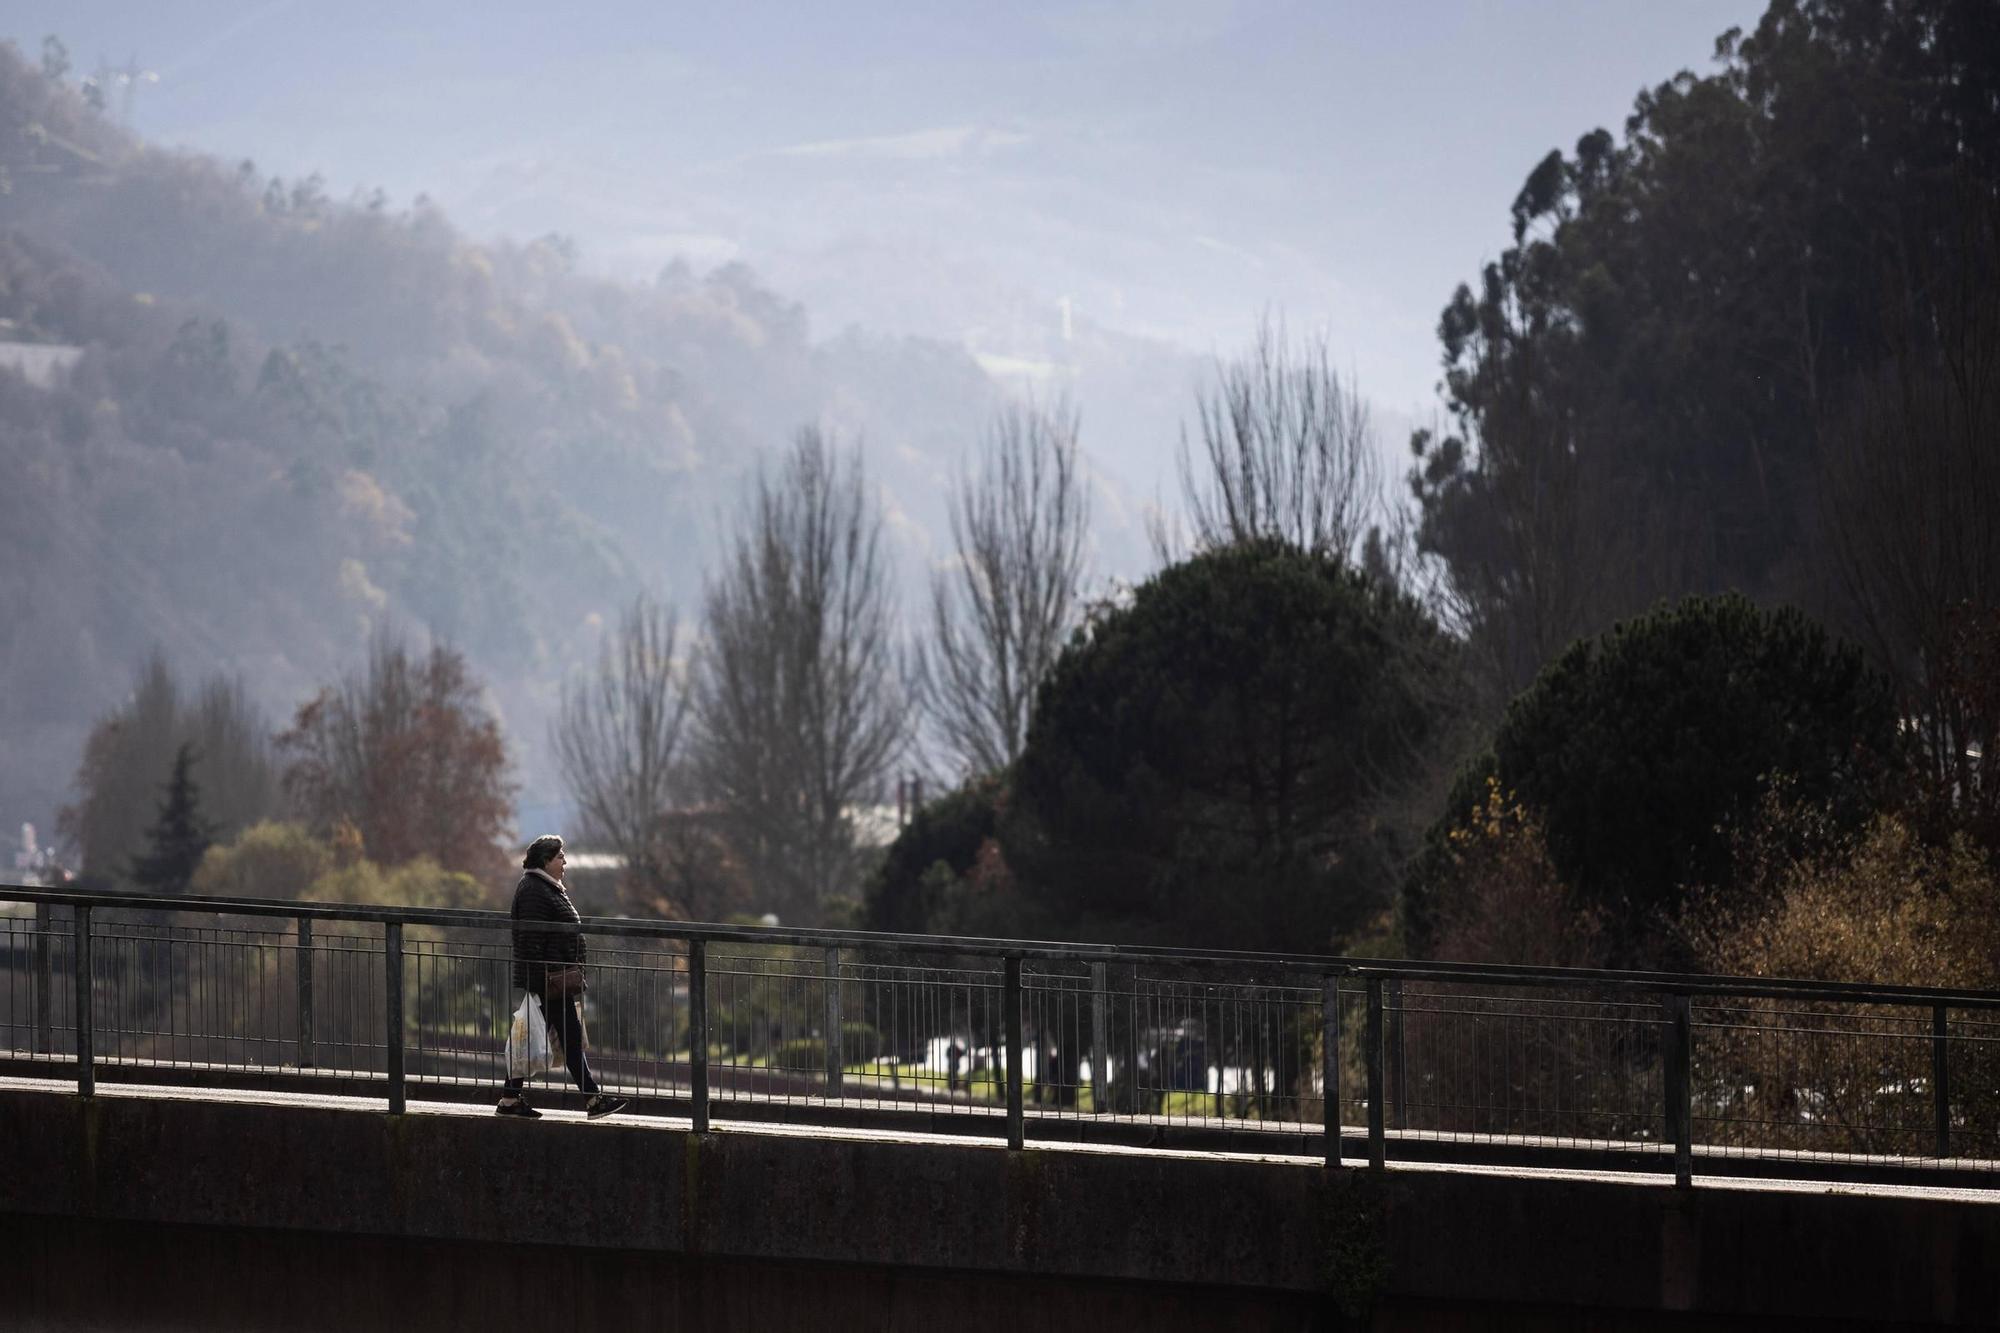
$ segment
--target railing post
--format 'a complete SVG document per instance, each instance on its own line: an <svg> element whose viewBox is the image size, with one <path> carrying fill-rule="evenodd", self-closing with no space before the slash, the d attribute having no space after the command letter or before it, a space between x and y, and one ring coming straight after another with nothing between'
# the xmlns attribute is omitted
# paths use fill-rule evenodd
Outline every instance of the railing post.
<svg viewBox="0 0 2000 1333"><path fill-rule="evenodd" d="M1111 1085L1108 1067L1108 968L1104 962L1091 964L1092 999L1091 1004L1091 1056L1093 1113L1102 1114L1108 1110L1107 1098Z"/></svg>
<svg viewBox="0 0 2000 1333"><path fill-rule="evenodd" d="M1006 1049L1006 1107L1008 1144L1011 1149L1020 1149L1024 1146L1022 1010L1023 1006L1022 959L1011 954L1004 961L1003 990L1003 1018Z"/></svg>
<svg viewBox="0 0 2000 1333"><path fill-rule="evenodd" d="M1950 1156L1950 1090L1948 1048L1948 1010L1944 1004L1936 1004L1932 1011L1932 1083L1935 1114L1935 1139L1936 1155L1942 1158Z"/></svg>
<svg viewBox="0 0 2000 1333"><path fill-rule="evenodd" d="M385 953L384 957L388 1095L388 1109L391 1114L401 1114L406 1110L405 1087L403 1012L403 928L401 922L391 921L384 925Z"/></svg>
<svg viewBox="0 0 2000 1333"><path fill-rule="evenodd" d="M77 1073L79 1095L94 1096L93 1008L94 984L90 943L90 924L91 908L86 904L78 904L74 909L74 947L75 1017Z"/></svg>
<svg viewBox="0 0 2000 1333"><path fill-rule="evenodd" d="M51 952L51 937L53 929L53 911L50 904L45 902L35 904L36 938L34 963L36 1022L35 1054L47 1056L54 1054L53 1031L53 990Z"/></svg>
<svg viewBox="0 0 2000 1333"><path fill-rule="evenodd" d="M1385 1097L1385 1118L1388 1104L1393 1103L1398 1109L1398 1129L1409 1129L1404 1054L1405 1010L1404 1001L1404 981L1400 978L1388 978L1384 985L1384 1048L1385 1084L1390 1094Z"/></svg>
<svg viewBox="0 0 2000 1333"><path fill-rule="evenodd" d="M838 947L827 947L824 951L824 984L825 994L824 1011L826 1084L828 1097L841 1096L843 1081L842 1004L840 986L840 955Z"/></svg>
<svg viewBox="0 0 2000 1333"><path fill-rule="evenodd" d="M707 1133L710 1125L708 1046L709 1029L706 984L706 941L692 938L688 943L687 966L689 1017L689 1051L692 1116L692 1128L695 1133Z"/></svg>
<svg viewBox="0 0 2000 1333"><path fill-rule="evenodd" d="M1665 1056L1665 1113L1667 1129L1674 1143L1674 1167L1676 1186L1686 1187L1692 1183L1692 1098L1691 1053L1692 1040L1691 999L1687 994L1672 994L1662 997L1667 1019L1667 1034Z"/></svg>
<svg viewBox="0 0 2000 1333"><path fill-rule="evenodd" d="M1326 1166L1333 1167L1341 1166L1341 1133L1339 1059L1339 979L1336 974L1323 978L1322 1013L1322 1052L1321 1069Z"/></svg>
<svg viewBox="0 0 2000 1333"><path fill-rule="evenodd" d="M1380 977L1368 977L1366 985L1367 1008L1365 1050L1368 1091L1368 1126L1369 1160L1371 1169L1382 1170L1386 1163L1386 1140L1384 1110L1384 1059L1383 982Z"/></svg>
<svg viewBox="0 0 2000 1333"><path fill-rule="evenodd" d="M295 965L297 988L297 1066L302 1070L314 1067L313 965L312 961L313 939L312 918L300 916L296 923Z"/></svg>

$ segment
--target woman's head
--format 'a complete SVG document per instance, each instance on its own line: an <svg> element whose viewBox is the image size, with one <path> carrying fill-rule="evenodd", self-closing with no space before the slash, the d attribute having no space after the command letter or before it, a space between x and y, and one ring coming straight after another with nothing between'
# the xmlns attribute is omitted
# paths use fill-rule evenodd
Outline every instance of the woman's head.
<svg viewBox="0 0 2000 1333"><path fill-rule="evenodd" d="M523 868L529 870L547 870L551 862L563 855L564 842L560 836L551 834L538 837L527 848L523 861Z"/></svg>

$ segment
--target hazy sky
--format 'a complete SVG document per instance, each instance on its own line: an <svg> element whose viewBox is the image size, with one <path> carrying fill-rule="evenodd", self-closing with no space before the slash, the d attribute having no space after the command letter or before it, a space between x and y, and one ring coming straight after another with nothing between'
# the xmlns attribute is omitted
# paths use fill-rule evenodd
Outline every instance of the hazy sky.
<svg viewBox="0 0 2000 1333"><path fill-rule="evenodd" d="M958 338L988 355L1032 355L1067 303L1074 319L1211 353L1240 347L1261 310L1280 310L1294 328L1321 329L1370 397L1393 414L1428 415L1437 368L1435 317L1454 287L1507 242L1507 206L1535 160L1599 124L1619 131L1635 91L1687 67L1707 71L1718 32L1755 22L1762 0L1320 0L1105 0L1057 4L792 3L441 4L415 0L7 0L5 29L31 55L48 31L64 37L80 70L131 59L160 77L137 94L132 120L142 133L292 177L319 170L335 197L379 185L399 204L426 191L474 235L529 237L556 230L578 239L586 268L645 279L678 254L700 267L738 257L807 308L820 334L849 324Z"/></svg>

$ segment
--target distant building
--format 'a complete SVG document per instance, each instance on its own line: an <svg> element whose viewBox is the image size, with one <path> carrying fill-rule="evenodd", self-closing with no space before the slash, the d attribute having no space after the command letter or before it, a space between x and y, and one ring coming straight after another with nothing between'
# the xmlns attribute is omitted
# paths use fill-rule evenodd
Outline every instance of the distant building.
<svg viewBox="0 0 2000 1333"><path fill-rule="evenodd" d="M0 369L16 371L32 386L44 389L52 388L59 373L68 369L81 357L83 348L77 346L0 340Z"/></svg>
<svg viewBox="0 0 2000 1333"><path fill-rule="evenodd" d="M903 809L897 804L850 805L845 811L854 828L856 845L861 848L876 849L887 847L896 840L906 819Z"/></svg>
<svg viewBox="0 0 2000 1333"><path fill-rule="evenodd" d="M57 864L52 849L39 845L36 828L32 823L24 822L20 827L20 839L12 860L12 878L15 883L30 886L52 886L67 880L70 875Z"/></svg>

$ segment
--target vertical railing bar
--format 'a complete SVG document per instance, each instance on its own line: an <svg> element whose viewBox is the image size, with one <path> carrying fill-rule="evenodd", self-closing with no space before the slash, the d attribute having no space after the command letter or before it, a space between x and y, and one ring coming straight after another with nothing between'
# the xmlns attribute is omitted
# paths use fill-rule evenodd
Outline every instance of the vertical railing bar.
<svg viewBox="0 0 2000 1333"><path fill-rule="evenodd" d="M1110 1085L1108 1065L1108 967L1103 961L1091 964L1092 1004L1091 1020L1092 1053L1091 1057L1093 1114L1102 1114L1108 1110L1107 1095Z"/></svg>
<svg viewBox="0 0 2000 1333"><path fill-rule="evenodd" d="M1322 1087L1326 1166L1333 1167L1341 1166L1341 1130L1339 1060L1339 976L1329 975L1323 979L1322 1010Z"/></svg>
<svg viewBox="0 0 2000 1333"><path fill-rule="evenodd" d="M299 917L297 921L296 956L295 967L297 986L297 1063L301 1070L313 1068L315 1061L314 1044L313 979L313 928L311 917Z"/></svg>
<svg viewBox="0 0 2000 1333"><path fill-rule="evenodd" d="M1384 1110L1383 983L1381 977L1368 977L1366 984L1367 1015L1366 1019L1365 1054L1368 1091L1368 1124L1369 1162L1371 1169L1382 1170L1386 1164L1386 1140Z"/></svg>
<svg viewBox="0 0 2000 1333"><path fill-rule="evenodd" d="M1686 1187L1692 1184L1692 1157L1691 998L1685 994L1670 994L1663 997L1667 1018L1665 1085L1667 1127L1674 1144L1674 1166L1676 1186Z"/></svg>
<svg viewBox="0 0 2000 1333"><path fill-rule="evenodd" d="M690 1089L692 1125L694 1133L706 1133L709 1129L708 1013L706 990L706 941L696 938L688 941L687 968Z"/></svg>
<svg viewBox="0 0 2000 1333"><path fill-rule="evenodd" d="M390 1114L402 1114L406 1110L404 1072L403 994L403 927L401 922L391 920L384 925L385 1011L386 1058L388 1089L388 1106Z"/></svg>
<svg viewBox="0 0 2000 1333"><path fill-rule="evenodd" d="M1391 978L1385 982L1384 991L1385 1065L1385 1086L1393 1091L1393 1101L1397 1111L1396 1128L1407 1130L1410 1126L1405 1075L1404 1044L1405 1012L1403 979ZM1387 1106L1390 1098L1385 1095L1385 1127Z"/></svg>
<svg viewBox="0 0 2000 1333"><path fill-rule="evenodd" d="M1932 1080L1934 1107L1936 1155L1940 1158L1950 1157L1950 1089L1948 1047L1948 1008L1943 1004L1936 1004L1932 1010Z"/></svg>
<svg viewBox="0 0 2000 1333"><path fill-rule="evenodd" d="M90 931L91 906L79 903L74 909L74 945L75 1021L78 1093L86 1097L94 1095L93 1030L94 978L91 964Z"/></svg>
<svg viewBox="0 0 2000 1333"><path fill-rule="evenodd" d="M40 901L35 908L36 934L35 965L36 1023L36 1054L52 1056L54 1052L53 1025L53 1005L52 954L51 937L54 922L52 905Z"/></svg>
<svg viewBox="0 0 2000 1333"><path fill-rule="evenodd" d="M842 1094L843 1079L842 1000L840 981L840 950L836 945L824 949L824 993L825 1056L827 1096L837 1098Z"/></svg>
<svg viewBox="0 0 2000 1333"><path fill-rule="evenodd" d="M1008 955L1004 962L1003 1001L1003 1017L1006 1058L1007 1136L1010 1149L1021 1149L1024 1144L1023 1093L1022 984L1022 958L1017 955Z"/></svg>

